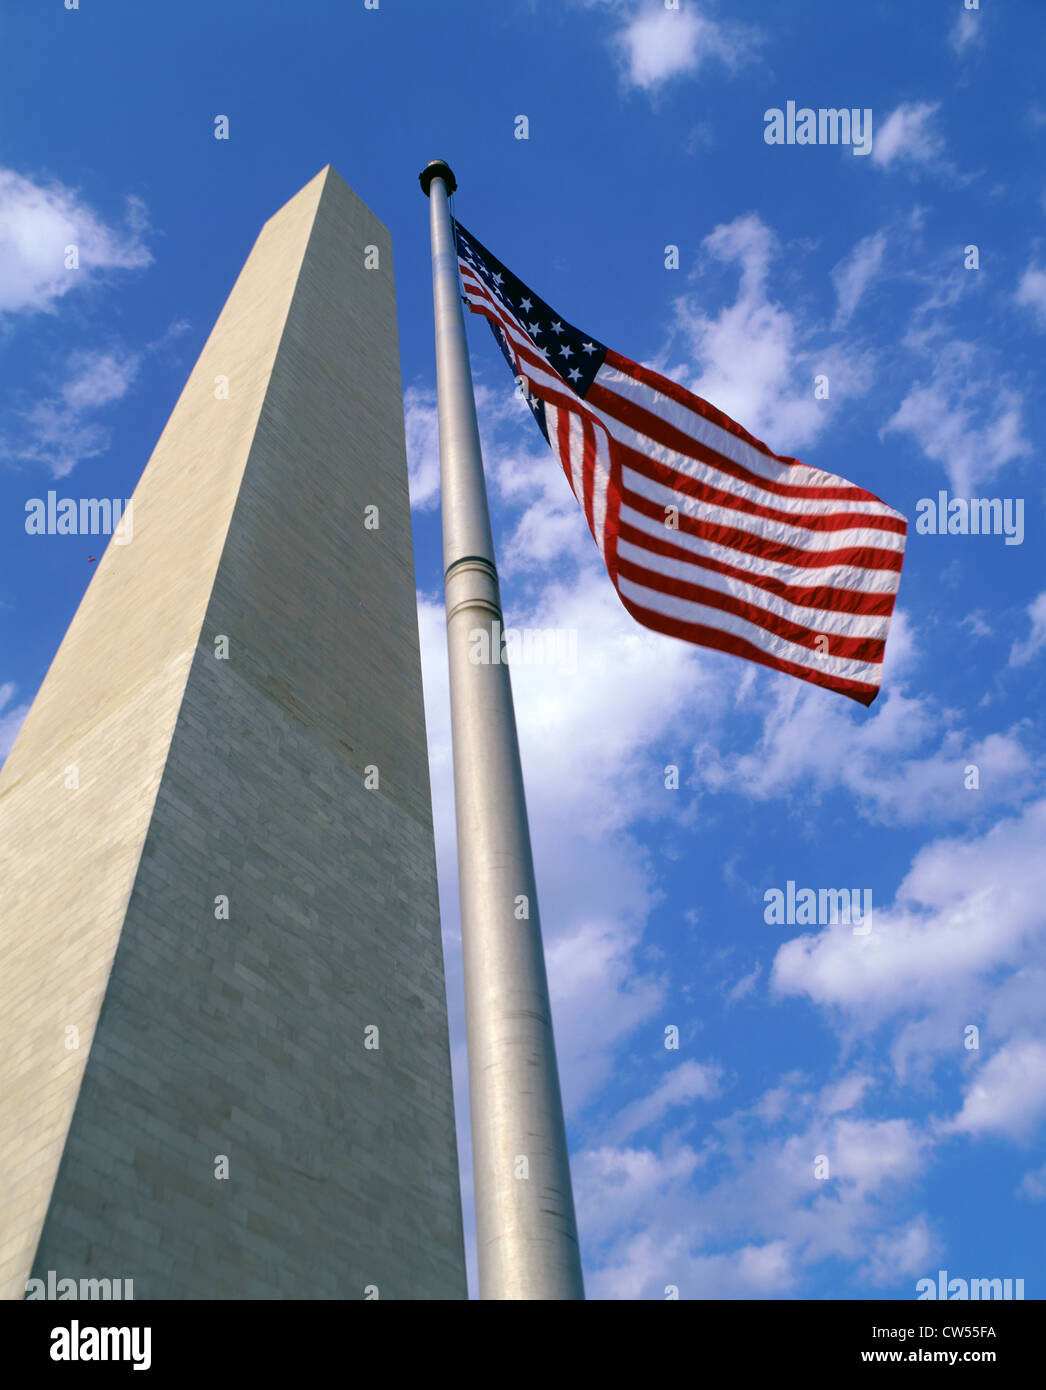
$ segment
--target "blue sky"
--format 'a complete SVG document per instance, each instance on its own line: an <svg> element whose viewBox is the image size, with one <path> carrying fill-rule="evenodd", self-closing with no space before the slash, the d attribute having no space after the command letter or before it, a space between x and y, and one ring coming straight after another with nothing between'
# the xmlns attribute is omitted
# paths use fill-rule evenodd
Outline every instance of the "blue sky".
<svg viewBox="0 0 1046 1390"><path fill-rule="evenodd" d="M1041 362L1046 322L1046 107L1040 75L1046 13L1035 0L965 11L963 1L730 5L654 0L397 0L147 7L129 0L50 1L0 16L0 750L5 755L91 576L99 538L27 536L23 521L30 496L129 496L262 222L329 161L392 230L395 257L423 651L469 1256L474 1252L441 573L427 208L415 175L435 155L453 164L462 222L572 323L706 396L774 448L867 486L913 520L920 498L995 497L1024 505L1023 543L992 535L910 535L881 696L870 709L775 673L643 631L622 610L570 492L479 319L469 327L507 622L577 633L577 671L519 664L513 674L589 1294L606 1298L779 1298L912 1298L921 1276L1023 1277L1028 1298L1046 1293L1042 1235L1046 1184L1046 788L1041 718L1046 660L1046 587L1042 573ZM766 144L764 111L788 103L872 110L873 149ZM763 895L787 884L871 890L874 929L767 924ZM83 265L72 279L52 249L76 241ZM215 115L229 116L230 140L212 138Z"/></svg>

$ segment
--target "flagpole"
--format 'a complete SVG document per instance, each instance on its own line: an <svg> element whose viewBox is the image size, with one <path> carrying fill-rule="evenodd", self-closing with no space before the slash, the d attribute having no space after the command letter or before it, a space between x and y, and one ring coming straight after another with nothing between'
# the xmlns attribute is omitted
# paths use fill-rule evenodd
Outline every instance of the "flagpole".
<svg viewBox="0 0 1046 1390"><path fill-rule="evenodd" d="M576 1300L585 1297L509 669L501 657L502 616L448 198L458 186L448 165L435 159L418 176L430 202L447 629L480 1295L481 1299Z"/></svg>

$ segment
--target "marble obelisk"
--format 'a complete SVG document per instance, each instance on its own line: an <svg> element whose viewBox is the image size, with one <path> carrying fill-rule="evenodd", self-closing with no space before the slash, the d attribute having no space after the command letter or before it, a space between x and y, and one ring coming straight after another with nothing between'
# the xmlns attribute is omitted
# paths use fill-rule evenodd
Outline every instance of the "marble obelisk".
<svg viewBox="0 0 1046 1390"><path fill-rule="evenodd" d="M24 1298L28 1280L132 1280L134 1298L465 1298L465 1267L421 677L391 246L387 230L329 166L265 223L134 492L131 528L111 539L0 776L0 1297Z"/></svg>

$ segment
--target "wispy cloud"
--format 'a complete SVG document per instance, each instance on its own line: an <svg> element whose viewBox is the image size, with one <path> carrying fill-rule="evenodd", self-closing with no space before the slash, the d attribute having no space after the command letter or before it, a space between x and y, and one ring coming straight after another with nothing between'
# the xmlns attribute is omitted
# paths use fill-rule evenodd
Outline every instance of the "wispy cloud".
<svg viewBox="0 0 1046 1390"><path fill-rule="evenodd" d="M658 369L726 412L776 451L789 453L812 443L827 425L833 407L868 391L872 377L871 359L837 341L825 341L822 334L771 296L772 271L781 253L776 235L756 213L748 213L714 229L702 242L706 268L718 263L740 271L736 299L716 314L709 314L697 301L682 297L675 305L675 339L685 350L683 361L671 361L666 351L657 363ZM831 401L814 398L814 377L823 374L830 380Z"/></svg>
<svg viewBox="0 0 1046 1390"><path fill-rule="evenodd" d="M997 1056L1001 1045L1043 1035L1042 969L1046 956L1046 866L1040 852L1046 815L1046 802L1040 800L979 836L936 841L918 852L891 905L876 908L872 934L858 937L844 924L794 938L780 946L773 963L772 984L779 995L801 995L826 1012L852 1041L855 1029L867 1036L887 1018L895 1021L892 1058L901 1078L913 1067L950 1056L956 1066L978 1067L979 1052L963 1048L964 1028L977 1019ZM1008 1090L1010 1072L977 1072L987 1090ZM964 1128L976 1129L976 1104ZM987 1114L983 1095L979 1114Z"/></svg>
<svg viewBox="0 0 1046 1390"><path fill-rule="evenodd" d="M967 1089L960 1113L946 1126L946 1130L974 1135L1001 1135L1018 1140L1025 1138L1046 1115L1046 1042L1033 1038L1022 1038L1010 1042L986 1060Z"/></svg>
<svg viewBox="0 0 1046 1390"><path fill-rule="evenodd" d="M1033 1201L1046 1201L1046 1163L1038 1169L1030 1171L1025 1174L1018 1190L1021 1195Z"/></svg>
<svg viewBox="0 0 1046 1390"><path fill-rule="evenodd" d="M125 225L121 228L107 225L76 191L57 182L37 182L9 168L0 168L0 315L53 311L61 297L114 270L138 269L149 264L153 258L142 240L147 224L145 205L136 197L126 199ZM78 267L67 269L69 247L75 247Z"/></svg>
<svg viewBox="0 0 1046 1390"><path fill-rule="evenodd" d="M880 270L886 246L886 235L881 231L865 237L858 242L850 256L836 265L831 273L837 296L836 327L843 326L850 320L866 288Z"/></svg>
<svg viewBox="0 0 1046 1390"><path fill-rule="evenodd" d="M808 806L837 788L849 792L859 813L873 822L907 825L967 820L992 807L1019 805L1035 788L1035 762L1022 744L1020 728L973 738L958 728L940 732L941 714L926 697L910 696L897 686L891 688L873 715L857 717L818 691L794 691L778 683L770 708L764 711L762 735L753 750L724 757L702 744L694 752L701 783L716 791L729 790L754 799L793 799L801 788ZM982 784L975 796L963 788L964 768L972 764L979 768ZM904 644L905 634L895 614L889 643ZM932 737L937 747L925 747Z"/></svg>
<svg viewBox="0 0 1046 1390"><path fill-rule="evenodd" d="M747 997L754 991L762 972L762 967L757 964L754 969L739 979L726 996L726 1003L731 1004L736 1003Z"/></svg>
<svg viewBox="0 0 1046 1390"><path fill-rule="evenodd" d="M1031 621L1031 628L1027 639L1013 643L1008 661L1011 666L1025 665L1046 648L1046 591L1042 591L1030 604L1027 611Z"/></svg>
<svg viewBox="0 0 1046 1390"><path fill-rule="evenodd" d="M697 1099L711 1099L719 1094L722 1069L714 1064L702 1064L690 1059L673 1068L651 1094L625 1107L618 1115L614 1129L615 1138L620 1142L647 1128L663 1117L672 1108L685 1105Z"/></svg>
<svg viewBox="0 0 1046 1390"><path fill-rule="evenodd" d="M410 500L412 508L419 510L429 510L438 505L440 492L440 473L437 405L435 392L430 388L414 385L404 391L404 412Z"/></svg>
<svg viewBox="0 0 1046 1390"><path fill-rule="evenodd" d="M762 1103L701 1127L708 1139L699 1151L669 1133L657 1147L605 1146L583 1150L574 1160L580 1221L598 1266L588 1282L591 1296L603 1298L662 1298L672 1284L683 1298L768 1297L794 1292L807 1268L829 1258L859 1261L872 1251L863 1274L881 1284L911 1272L916 1258L935 1243L918 1216L883 1233L893 1207L925 1166L933 1147L933 1137L907 1119L873 1119L827 1112L820 1096L799 1090L785 1078L772 1108ZM814 1168L817 1155L829 1163L821 1181ZM701 1182L714 1157L714 1179Z"/></svg>
<svg viewBox="0 0 1046 1390"><path fill-rule="evenodd" d="M988 481L1006 464L1028 455L1031 447L1023 432L1023 402L1018 392L984 370L981 356L975 344L957 340L933 343L931 378L915 383L880 432L883 437L895 432L909 434L928 458L944 466L956 494L968 496L975 483Z"/></svg>
<svg viewBox="0 0 1046 1390"><path fill-rule="evenodd" d="M141 360L138 354L116 349L76 352L67 360L67 378L57 392L45 397L20 414L20 430L0 443L0 447L7 456L18 460L44 464L56 479L68 475L77 463L100 454L108 448L110 440L109 430L90 418L93 413L121 399L126 393L137 376Z"/></svg>
<svg viewBox="0 0 1046 1390"><path fill-rule="evenodd" d="M1031 309L1035 315L1040 326L1046 330L1046 271L1036 266L1029 266L1023 274L1015 294L1015 302L1020 306Z"/></svg>
<svg viewBox="0 0 1046 1390"><path fill-rule="evenodd" d="M30 707L28 703L12 705L12 701L18 689L13 682L0 683L0 764L6 759Z"/></svg>
<svg viewBox="0 0 1046 1390"><path fill-rule="evenodd" d="M585 0L589 8L599 4L612 12L618 22L610 40L619 57L626 84L652 94L673 79L698 72L707 62L713 61L733 70L750 60L761 41L760 33L753 26L712 17L708 7L698 5L695 0L686 0L676 8L669 8L660 0Z"/></svg>
<svg viewBox="0 0 1046 1390"><path fill-rule="evenodd" d="M948 43L955 54L961 55L970 51L983 41L982 18L980 12L963 9L957 16L949 32Z"/></svg>
<svg viewBox="0 0 1046 1390"><path fill-rule="evenodd" d="M923 164L932 162L942 154L944 146L943 141L933 127L933 120L940 103L917 102L903 103L893 110L875 132L872 155L873 163L886 168L898 163Z"/></svg>
<svg viewBox="0 0 1046 1390"><path fill-rule="evenodd" d="M860 1273L871 1282L880 1287L895 1284L903 1278L913 1278L922 1274L935 1256L939 1242L932 1232L925 1214L921 1213L913 1219L897 1228L877 1234L873 1239L869 1258Z"/></svg>

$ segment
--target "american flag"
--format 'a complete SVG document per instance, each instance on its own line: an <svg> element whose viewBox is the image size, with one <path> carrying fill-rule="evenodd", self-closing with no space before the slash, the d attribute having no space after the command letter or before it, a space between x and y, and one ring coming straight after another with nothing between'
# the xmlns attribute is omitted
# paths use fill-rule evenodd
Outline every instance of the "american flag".
<svg viewBox="0 0 1046 1390"><path fill-rule="evenodd" d="M470 310L486 318L544 436L559 459L623 605L640 623L657 631L754 661L869 704L879 691L885 642L900 579L908 523L902 514L843 478L777 454L705 400L576 329L515 276L456 220L457 261Z"/></svg>

